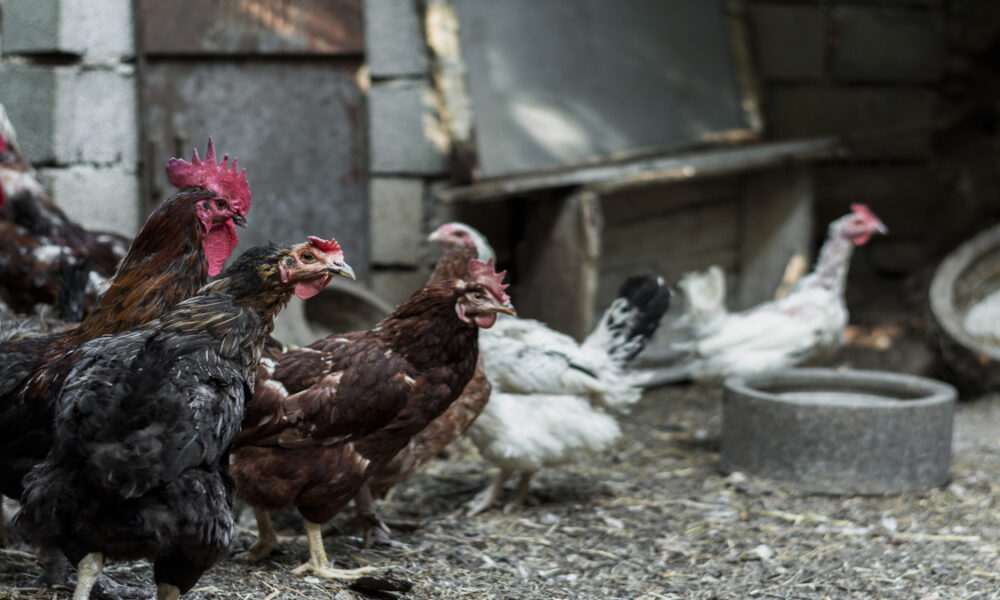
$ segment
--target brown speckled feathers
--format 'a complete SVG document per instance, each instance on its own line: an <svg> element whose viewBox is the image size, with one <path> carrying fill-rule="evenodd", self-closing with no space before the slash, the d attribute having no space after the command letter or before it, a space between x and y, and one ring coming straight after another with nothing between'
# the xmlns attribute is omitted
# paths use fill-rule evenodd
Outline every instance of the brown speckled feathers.
<svg viewBox="0 0 1000 600"><path fill-rule="evenodd" d="M253 409L249 412L233 455L233 474L237 481L239 498L255 506L272 510L294 504L307 520L321 524L342 510L376 469L393 458L410 440L454 401L474 373L477 357L477 328L456 318L455 301L464 292L451 281L423 287L372 330L346 335L335 334L309 347L285 353L276 364L265 360L259 373L269 378L257 383Z"/></svg>

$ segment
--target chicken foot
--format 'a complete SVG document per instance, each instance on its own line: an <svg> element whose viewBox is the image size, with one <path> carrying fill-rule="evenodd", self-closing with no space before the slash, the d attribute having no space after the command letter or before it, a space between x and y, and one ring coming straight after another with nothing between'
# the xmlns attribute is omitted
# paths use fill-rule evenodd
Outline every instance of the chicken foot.
<svg viewBox="0 0 1000 600"><path fill-rule="evenodd" d="M102 553L96 552L85 555L78 564L77 569L77 584L73 596L73 600L89 600L90 594L102 570L104 557Z"/></svg>
<svg viewBox="0 0 1000 600"><path fill-rule="evenodd" d="M349 570L331 568L325 550L322 537L322 526L304 519L303 523L307 536L310 554L309 561L294 569L291 573L298 574L309 572L323 578L347 581L354 581L370 573L378 571L373 567L365 567Z"/></svg>
<svg viewBox="0 0 1000 600"><path fill-rule="evenodd" d="M269 511L263 508L254 506L253 508L258 530L258 539L248 550L239 554L232 559L241 562L251 563L260 561L271 553L277 545L277 536L272 524Z"/></svg>
<svg viewBox="0 0 1000 600"><path fill-rule="evenodd" d="M467 511L467 516L475 516L484 512L491 507L496 500L503 486L513 473L513 471L507 469L503 469L492 486L478 495L469 503Z"/></svg>

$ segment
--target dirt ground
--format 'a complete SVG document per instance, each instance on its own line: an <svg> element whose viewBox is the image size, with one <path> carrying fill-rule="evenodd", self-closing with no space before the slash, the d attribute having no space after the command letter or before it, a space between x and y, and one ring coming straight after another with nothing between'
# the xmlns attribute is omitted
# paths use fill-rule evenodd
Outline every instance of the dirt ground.
<svg viewBox="0 0 1000 600"><path fill-rule="evenodd" d="M338 568L374 565L414 586L399 598L556 599L868 599L893 600L1000 599L1000 443L1000 394L960 403L956 415L952 481L940 489L883 497L847 497L805 494L773 482L717 472L721 389L708 386L677 386L651 390L622 422L624 435L613 451L588 463L542 472L534 481L529 506L506 515L498 508L472 519L460 515L464 504L493 480L497 470L482 463L469 443L460 443L449 458L434 461L379 507L400 545L365 550L346 515L333 523L342 533L326 535L327 552ZM211 569L187 598L248 600L362 598L340 585L290 573L308 557L305 540L293 516L282 529L278 549L268 560L252 569L229 561ZM859 310L845 364L913 371L929 367L928 352L914 335L921 327L920 319L872 317ZM0 599L65 599L71 590L33 587L42 568L27 546L14 544L0 550ZM107 569L129 583L142 584L153 595L148 564L113 564ZM252 543L255 529L250 511L245 511L235 550Z"/></svg>
<svg viewBox="0 0 1000 600"><path fill-rule="evenodd" d="M479 461L472 446L462 444L453 458L434 462L421 475L405 485L381 509L388 521L420 521L419 529L394 531L394 538L406 546L364 550L345 517L336 522L349 533L327 536L327 550L337 567L376 565L415 585L405 598L542 598L659 599L826 598L905 599L1000 598L1000 511L996 510L1000 475L1000 395L959 406L952 482L942 489L885 497L845 497L808 495L765 481L718 473L716 467L721 392L716 388L689 386L652 390L623 422L624 437L612 452L588 464L544 472L535 480L530 506L508 515L497 509L473 519L459 515L460 508L496 474ZM338 585L289 573L308 556L304 536L288 527L273 557L254 569L229 562L214 567L187 597L201 599L352 598L361 596ZM67 599L70 590L31 588L41 569L27 547L16 545L0 551L0 598ZM114 564L108 569L126 581L150 585L148 564ZM253 540L252 516L246 511L237 545L243 548Z"/></svg>

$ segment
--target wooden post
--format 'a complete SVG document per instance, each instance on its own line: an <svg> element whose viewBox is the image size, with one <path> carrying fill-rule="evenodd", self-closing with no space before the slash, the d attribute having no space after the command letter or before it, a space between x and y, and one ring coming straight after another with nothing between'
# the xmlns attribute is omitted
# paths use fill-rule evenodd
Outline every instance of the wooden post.
<svg viewBox="0 0 1000 600"><path fill-rule="evenodd" d="M592 325L595 298L597 291L602 221L599 195L591 190L583 188L571 192L566 198L544 200L530 203L526 208L525 223L525 240L517 250L518 287L515 304L520 316L538 319L554 329L561 331L581 340L588 334Z"/></svg>

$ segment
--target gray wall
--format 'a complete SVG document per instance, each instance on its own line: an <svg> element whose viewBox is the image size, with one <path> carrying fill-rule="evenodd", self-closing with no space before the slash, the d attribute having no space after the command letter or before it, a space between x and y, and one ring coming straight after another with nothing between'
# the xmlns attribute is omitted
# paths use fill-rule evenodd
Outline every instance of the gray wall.
<svg viewBox="0 0 1000 600"><path fill-rule="evenodd" d="M19 133L19 142L53 196L70 216L90 228L107 229L133 236L145 214L139 202L139 179L138 104L134 61L135 55L132 2L119 0L0 0L0 98Z"/></svg>

